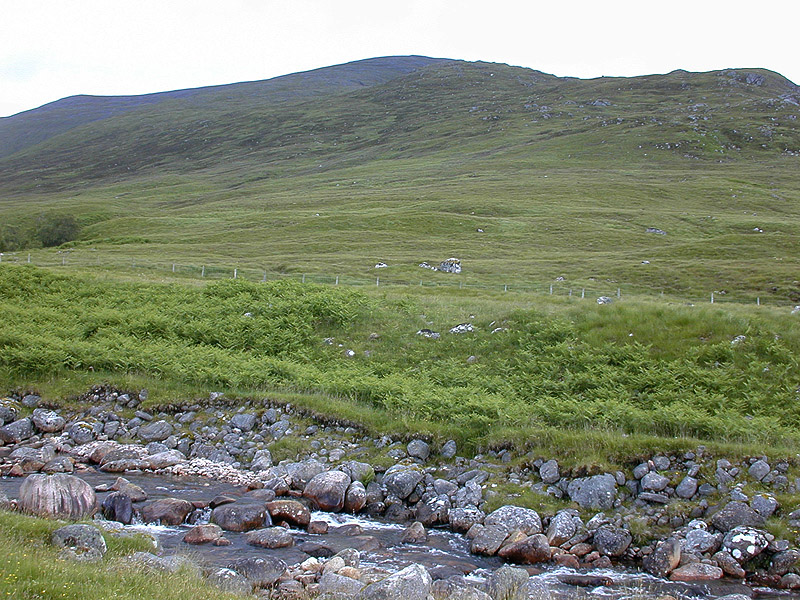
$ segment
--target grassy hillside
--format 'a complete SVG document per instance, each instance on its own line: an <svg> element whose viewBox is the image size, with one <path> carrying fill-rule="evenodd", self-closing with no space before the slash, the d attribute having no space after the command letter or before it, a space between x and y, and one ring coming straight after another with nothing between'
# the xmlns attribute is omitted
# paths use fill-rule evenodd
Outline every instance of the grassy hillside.
<svg viewBox="0 0 800 600"><path fill-rule="evenodd" d="M796 175L800 153L798 88L777 74L761 70L666 74L634 78L569 79L497 64L448 61L423 66L386 58L388 74L359 87L351 73L340 86L335 71L320 70L312 80L329 82L320 88L294 78L296 92L275 103L248 92L253 84L231 85L199 102L178 96L78 127L0 160L0 208L4 216L6 249L33 250L34 262L51 255L38 251L30 233L42 215L75 214L82 226L75 252L92 251L101 265L118 266L147 261L262 269L271 275L312 273L366 278L379 260L390 264L381 277L434 282L445 276L415 266L457 255L464 262L463 283L492 286L546 284L561 276L574 288L603 285L706 299L713 290L741 300L789 304L800 301L798 271L800 188ZM666 235L646 233L648 226L666 231Z"/></svg>

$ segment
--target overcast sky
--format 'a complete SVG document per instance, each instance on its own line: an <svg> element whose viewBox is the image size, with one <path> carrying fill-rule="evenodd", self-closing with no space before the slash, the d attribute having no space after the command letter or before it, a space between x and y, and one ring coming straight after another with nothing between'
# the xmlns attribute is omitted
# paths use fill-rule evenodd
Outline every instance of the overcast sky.
<svg viewBox="0 0 800 600"><path fill-rule="evenodd" d="M410 54L505 63L528 67L563 76L637 75L668 72L678 68L701 71L735 67L765 67L800 83L800 59L797 24L800 20L799 0L773 0L762 5L731 0L574 0L570 1L508 0L69 0L1 0L0 5L0 116L10 115L74 94L125 95L259 79L375 56Z"/></svg>

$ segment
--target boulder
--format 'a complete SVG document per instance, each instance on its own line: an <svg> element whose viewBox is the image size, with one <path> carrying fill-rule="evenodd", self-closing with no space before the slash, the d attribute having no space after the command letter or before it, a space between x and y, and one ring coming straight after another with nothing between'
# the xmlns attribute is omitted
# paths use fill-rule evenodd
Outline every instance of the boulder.
<svg viewBox="0 0 800 600"><path fill-rule="evenodd" d="M432 579L426 569L420 565L413 564L379 581L370 584L365 587L355 596L356 600L428 600L431 593Z"/></svg>
<svg viewBox="0 0 800 600"><path fill-rule="evenodd" d="M367 463L356 461L349 461L341 466L340 470L348 474L353 482L360 482L366 486L375 479L375 472L372 466Z"/></svg>
<svg viewBox="0 0 800 600"><path fill-rule="evenodd" d="M211 512L211 522L215 523L227 531L241 532L259 529L272 524L266 503L258 500L242 499L234 502L216 506Z"/></svg>
<svg viewBox="0 0 800 600"><path fill-rule="evenodd" d="M163 441L173 434L174 429L171 424L164 420L150 422L138 428L137 436L146 443Z"/></svg>
<svg viewBox="0 0 800 600"><path fill-rule="evenodd" d="M188 515L194 508L192 504L185 500L174 498L163 498L148 503L141 507L140 511L142 519L146 523L159 523L163 525L179 525L183 523Z"/></svg>
<svg viewBox="0 0 800 600"><path fill-rule="evenodd" d="M415 488L424 478L424 473L414 466L404 465L396 465L387 469L384 475L383 484L390 495L396 496L400 499L404 499L411 495Z"/></svg>
<svg viewBox="0 0 800 600"><path fill-rule="evenodd" d="M183 541L189 544L198 545L208 543L213 543L223 537L223 529L217 525L212 523L197 525L188 531L184 536Z"/></svg>
<svg viewBox="0 0 800 600"><path fill-rule="evenodd" d="M731 501L725 507L718 511L712 516L711 521L714 527L720 531L727 532L739 526L754 527L756 528L763 527L765 521L764 517L755 511L746 504L739 501Z"/></svg>
<svg viewBox="0 0 800 600"><path fill-rule="evenodd" d="M693 477L685 476L675 489L675 494L681 498L688 499L692 498L696 493L698 489L698 481Z"/></svg>
<svg viewBox="0 0 800 600"><path fill-rule="evenodd" d="M42 472L49 474L60 473L72 473L74 470L74 462L72 458L67 456L59 456L47 462L42 468Z"/></svg>
<svg viewBox="0 0 800 600"><path fill-rule="evenodd" d="M297 500L282 499L273 501L266 503L266 508L273 522L279 522L284 521L294 526L300 527L304 527L308 526L311 520L311 512L307 507Z"/></svg>
<svg viewBox="0 0 800 600"><path fill-rule="evenodd" d="M440 453L441 456L446 460L452 459L456 455L457 451L457 443L453 440L447 440L442 446Z"/></svg>
<svg viewBox="0 0 800 600"><path fill-rule="evenodd" d="M106 552L106 542L98 529L90 525L80 524L73 524L55 530L51 536L51 541L56 547L68 550L68 555L73 558L77 558L95 560L101 558Z"/></svg>
<svg viewBox="0 0 800 600"><path fill-rule="evenodd" d="M252 584L247 578L231 569L222 568L214 570L206 576L207 581L214 586L225 592L238 595L249 595L252 591Z"/></svg>
<svg viewBox="0 0 800 600"><path fill-rule="evenodd" d="M286 563L282 560L269 556L262 557L252 557L239 559L232 562L228 566L248 579L256 588L266 588L272 585L281 578L286 571Z"/></svg>
<svg viewBox="0 0 800 600"><path fill-rule="evenodd" d="M482 523L485 515L482 511L476 508L454 508L449 511L448 516L448 522L452 530L458 533L466 533L471 527L477 523Z"/></svg>
<svg viewBox="0 0 800 600"><path fill-rule="evenodd" d="M62 431L64 428L66 423L65 419L52 410L38 408L33 411L32 420L33 424L40 432L47 433L54 433Z"/></svg>
<svg viewBox="0 0 800 600"><path fill-rule="evenodd" d="M172 449L154 454L144 459L150 469L157 470L162 469L186 462L186 457L180 451Z"/></svg>
<svg viewBox="0 0 800 600"><path fill-rule="evenodd" d="M350 513L356 513L362 510L366 504L367 494L364 484L360 481L352 481L348 487L345 496L344 511Z"/></svg>
<svg viewBox="0 0 800 600"><path fill-rule="evenodd" d="M418 544L425 543L428 538L425 528L421 522L417 521L404 530L401 536L401 542L407 544Z"/></svg>
<svg viewBox="0 0 800 600"><path fill-rule="evenodd" d="M267 448L256 451L249 470L256 472L267 470L272 467L273 463L272 457L270 452Z"/></svg>
<svg viewBox="0 0 800 600"><path fill-rule="evenodd" d="M72 520L80 520L91 516L97 511L97 504L96 495L92 487L80 478L66 474L55 474L53 475L30 475L23 482L19 491L19 510L26 513L44 517L62 518Z"/></svg>
<svg viewBox="0 0 800 600"><path fill-rule="evenodd" d="M28 418L24 418L12 422L7 425L0 427L0 440L6 444L16 444L28 439L34 434L33 422Z"/></svg>
<svg viewBox="0 0 800 600"><path fill-rule="evenodd" d="M346 473L336 470L321 473L313 477L304 488L303 496L307 498L322 511L331 512L338 512L342 510L344 506L346 492L351 482L350 478Z"/></svg>
<svg viewBox="0 0 800 600"><path fill-rule="evenodd" d="M83 421L80 421L73 424L69 429L68 433L69 437L75 444L80 445L86 444L94 440L95 436L94 430L91 424Z"/></svg>
<svg viewBox="0 0 800 600"><path fill-rule="evenodd" d="M641 481L642 489L651 492L659 492L665 489L669 485L670 479L656 472L651 471L644 475Z"/></svg>
<svg viewBox="0 0 800 600"><path fill-rule="evenodd" d="M542 534L533 534L520 541L506 545L499 550L498 555L505 560L520 564L533 564L549 561L551 557L550 546L547 537Z"/></svg>
<svg viewBox="0 0 800 600"><path fill-rule="evenodd" d="M112 485L110 489L113 491L118 491L130 497L131 501L135 503L145 501L148 497L147 493L139 486L122 477L118 477Z"/></svg>
<svg viewBox="0 0 800 600"><path fill-rule="evenodd" d="M643 568L648 572L658 577L666 578L679 565L681 556L681 548L680 541L675 538L668 538L668 539L658 543L652 553L644 557L642 564Z"/></svg>
<svg viewBox="0 0 800 600"><path fill-rule="evenodd" d="M520 568L505 565L490 574L485 583L485 592L494 600L512 600L519 597L526 597L528 594L519 594L523 590L528 581L528 572Z"/></svg>
<svg viewBox="0 0 800 600"><path fill-rule="evenodd" d="M716 551L719 547L721 542L719 534L715 535L703 529L698 529L689 530L685 537L684 546L687 552L701 554Z"/></svg>
<svg viewBox="0 0 800 600"><path fill-rule="evenodd" d="M503 526L509 531L518 529L527 535L537 534L542 532L542 525L540 516L535 510L511 505L506 505L499 508L487 515L484 521L484 525L488 527L494 525Z"/></svg>
<svg viewBox="0 0 800 600"><path fill-rule="evenodd" d="M303 491L307 484L315 476L325 471L325 467L320 462L315 459L308 459L303 461L292 463L285 465L286 473L289 480L290 488Z"/></svg>
<svg viewBox="0 0 800 600"><path fill-rule="evenodd" d="M553 546L559 546L572 538L575 534L577 530L577 525L575 521L576 517L573 511L565 510L567 511L561 511L552 517L546 533L549 544Z"/></svg>
<svg viewBox="0 0 800 600"><path fill-rule="evenodd" d="M768 575L782 576L788 573L797 563L800 559L800 551L793 549L788 549L790 550L781 551L774 554L771 559L768 571Z"/></svg>
<svg viewBox="0 0 800 600"><path fill-rule="evenodd" d="M567 493L571 500L575 502L584 508L590 508L600 510L606 510L613 507L616 496L616 481L613 475L609 474L602 474L589 477L575 479L570 482L567 488Z"/></svg>
<svg viewBox="0 0 800 600"><path fill-rule="evenodd" d="M712 558L723 571L726 574L732 577L743 579L746 577L746 572L742 567L737 560L733 558L730 554L724 551L720 551L713 554Z"/></svg>
<svg viewBox="0 0 800 600"><path fill-rule="evenodd" d="M230 421L231 427L237 428L244 432L249 432L254 429L258 421L257 417L255 415L246 413L240 413L233 416Z"/></svg>
<svg viewBox="0 0 800 600"><path fill-rule="evenodd" d="M758 460L750 466L748 470L748 474L752 477L758 481L762 480L770 473L771 467L766 461L762 460Z"/></svg>
<svg viewBox="0 0 800 600"><path fill-rule="evenodd" d="M613 557L619 557L623 555L630 545L632 541L632 537L629 531L612 525L603 525L594 532L593 543L597 551L606 556Z"/></svg>
<svg viewBox="0 0 800 600"><path fill-rule="evenodd" d="M543 482L547 484L555 484L560 478L559 466L556 460L552 459L542 464L539 469L539 474Z"/></svg>
<svg viewBox="0 0 800 600"><path fill-rule="evenodd" d="M767 548L768 542L765 533L757 529L749 527L740 526L734 528L727 532L723 539L722 545L722 549L728 553L741 564L743 564L756 557Z"/></svg>
<svg viewBox="0 0 800 600"><path fill-rule="evenodd" d="M109 494L102 502L101 509L104 518L110 521L116 521L125 524L131 524L133 517L133 505L130 497L123 493L115 491Z"/></svg>
<svg viewBox="0 0 800 600"><path fill-rule="evenodd" d="M682 581L686 582L697 581L716 580L722 578L724 572L721 568L703 563L698 562L684 565L677 568L671 572L669 579L673 581Z"/></svg>
<svg viewBox="0 0 800 600"><path fill-rule="evenodd" d="M414 458L417 458L422 461L427 460L430 454L430 445L424 441L419 439L415 439L408 443L407 450L408 455Z"/></svg>
<svg viewBox="0 0 800 600"><path fill-rule="evenodd" d="M245 534L245 540L249 545L272 549L292 546L295 543L290 531L283 527L269 527L267 528L250 531Z"/></svg>
<svg viewBox="0 0 800 600"><path fill-rule="evenodd" d="M509 533L506 527L502 525L491 525L489 526L475 526L480 527L479 531L472 541L470 551L474 554L478 554L492 556L497 553L503 543L508 537Z"/></svg>

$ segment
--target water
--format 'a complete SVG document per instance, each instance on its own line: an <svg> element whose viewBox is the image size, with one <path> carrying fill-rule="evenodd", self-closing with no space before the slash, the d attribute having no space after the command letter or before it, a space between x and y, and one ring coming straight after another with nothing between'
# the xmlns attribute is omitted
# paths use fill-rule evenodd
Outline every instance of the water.
<svg viewBox="0 0 800 600"><path fill-rule="evenodd" d="M489 573L503 564L499 558L471 555L466 537L443 529L429 529L427 543L419 545L402 544L400 540L405 526L352 515L313 512L312 520L325 521L329 526L328 534L316 535L300 530L291 530L296 546L279 549L265 549L247 545L243 533L225 532L225 537L231 541L231 546L187 545L182 538L191 525L175 527L145 524L135 524L127 528L148 532L157 536L165 554L183 554L206 566L226 566L235 559L262 556L276 556L290 565L300 563L309 556L300 549L307 542L322 544L334 552L353 547L360 549L362 565L397 570L414 563L444 574L460 573L477 582L483 580ZM527 569L549 595L567 598L590 595L611 600L634 598L658 598L667 594L679 598L713 598L732 593L740 593L770 600L800 600L800 594L771 590L756 589L730 580L698 584L675 583L659 579L633 569L620 568L586 571L580 573L606 577L614 581L611 585L576 589L560 582L559 576L579 573L568 568L538 565ZM153 474L127 473L125 478L144 489L150 499L169 497L208 502L217 495L242 493L246 490L229 484L201 478L182 478ZM117 476L89 470L78 475L93 486L113 483ZM16 497L23 478L0 478L0 491L11 497ZM194 512L196 523L208 522L210 510ZM98 493L98 498L101 503L107 493Z"/></svg>

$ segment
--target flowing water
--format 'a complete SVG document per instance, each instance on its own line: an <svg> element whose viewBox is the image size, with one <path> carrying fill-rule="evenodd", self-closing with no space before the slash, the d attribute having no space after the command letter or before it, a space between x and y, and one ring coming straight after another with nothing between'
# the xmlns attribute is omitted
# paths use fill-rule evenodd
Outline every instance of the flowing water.
<svg viewBox="0 0 800 600"><path fill-rule="evenodd" d="M418 545L403 544L400 540L405 526L351 515L314 512L311 519L329 523L328 533L321 535L310 534L302 530L291 530L296 546L279 549L265 549L247 545L243 533L225 532L225 537L231 541L230 546L190 545L183 542L183 536L191 526L165 526L138 524L129 527L149 532L157 536L165 554L182 553L207 566L226 566L235 559L268 555L278 557L290 565L300 563L308 557L301 549L304 543L322 544L334 552L353 547L360 550L362 566L377 566L396 571L414 562L441 574L461 573L478 582L504 563L496 557L470 555L468 540L463 536L444 529L429 529L427 543ZM726 594L739 593L766 599L800 599L800 594L751 587L731 581L688 584L671 582L649 576L634 569L621 568L581 571L582 574L611 578L613 584L579 589L562 583L558 577L576 573L572 568L546 567L529 570L547 595L568 598L587 596L607 598L611 600L633 598L658 598L668 594L677 598L715 598ZM217 495L240 493L244 490L228 484L200 478L182 478L151 474L126 473L125 478L144 489L150 500L167 497L208 502ZM93 486L113 483L117 475L89 471L77 474ZM16 497L23 478L0 478L0 491L11 498ZM195 523L207 522L209 512L195 514ZM100 503L107 494L97 493Z"/></svg>

